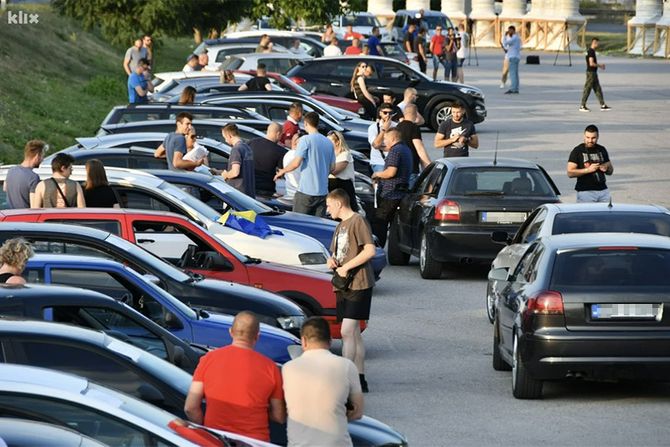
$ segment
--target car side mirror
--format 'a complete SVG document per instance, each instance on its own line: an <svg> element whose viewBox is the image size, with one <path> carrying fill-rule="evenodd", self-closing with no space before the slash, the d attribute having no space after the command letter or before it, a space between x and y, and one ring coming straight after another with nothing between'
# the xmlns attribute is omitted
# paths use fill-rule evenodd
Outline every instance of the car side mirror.
<svg viewBox="0 0 670 447"><path fill-rule="evenodd" d="M495 268L489 272L488 277L490 280L503 281L508 281L509 277L509 272L508 268Z"/></svg>
<svg viewBox="0 0 670 447"><path fill-rule="evenodd" d="M148 383L144 382L137 388L137 394L140 399L145 401L156 405L160 405L164 404L165 398L162 392L155 387Z"/></svg>
<svg viewBox="0 0 670 447"><path fill-rule="evenodd" d="M175 314L167 310L164 315L164 321L166 329L175 330L180 330L184 327L181 321Z"/></svg>
<svg viewBox="0 0 670 447"><path fill-rule="evenodd" d="M221 271L230 271L234 270L234 266L226 257L219 253L211 251L213 252L206 252L204 255L204 259L202 265L202 269L206 270Z"/></svg>
<svg viewBox="0 0 670 447"><path fill-rule="evenodd" d="M511 236L508 233L504 231L494 231L491 235L491 240L496 243L502 244L509 245L511 244L512 240Z"/></svg>

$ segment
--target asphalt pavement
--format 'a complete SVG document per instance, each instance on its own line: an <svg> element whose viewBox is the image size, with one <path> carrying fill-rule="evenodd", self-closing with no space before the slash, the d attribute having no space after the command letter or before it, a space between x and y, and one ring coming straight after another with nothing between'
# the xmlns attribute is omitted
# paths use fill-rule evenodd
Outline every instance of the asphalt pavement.
<svg viewBox="0 0 670 447"><path fill-rule="evenodd" d="M512 398L511 373L492 370L492 326L487 320L484 306L487 268L469 266L446 272L441 280L422 280L415 260L409 267L387 267L375 291L369 329L363 334L367 349L367 375L371 392L366 395L366 413L407 434L411 446L498 445L668 445L670 437L666 411L670 402L670 384L635 382L563 382L546 384L543 401L525 401ZM561 190L563 202L575 202L574 181L565 175L568 153L582 141L583 127L594 122L600 129L600 141L608 150L614 166L614 175L607 179L615 202L655 203L670 207L670 61L629 58L598 57L608 68L599 75L610 112L600 112L594 95L589 99L590 114L578 111L584 79L585 63L583 54L572 54L572 66L568 66L568 54L560 54L554 67L555 53L524 51L523 55L540 54L541 65L520 65L520 95L505 95L499 87L502 51L478 50L476 67L474 55L465 69L465 82L484 89L489 118L477 127L482 146L471 155L493 158L498 137L498 156L530 159L545 167ZM433 133L423 134L432 159L441 156L432 146Z"/></svg>

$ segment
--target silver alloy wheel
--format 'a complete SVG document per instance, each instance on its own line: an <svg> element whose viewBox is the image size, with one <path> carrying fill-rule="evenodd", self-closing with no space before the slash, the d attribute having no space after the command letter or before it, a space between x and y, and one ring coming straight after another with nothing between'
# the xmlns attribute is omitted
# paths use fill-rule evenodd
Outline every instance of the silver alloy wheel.
<svg viewBox="0 0 670 447"><path fill-rule="evenodd" d="M516 334L514 335L513 344L513 352L512 379L512 389L514 390L516 386L518 370L518 342Z"/></svg>
<svg viewBox="0 0 670 447"><path fill-rule="evenodd" d="M424 234L421 239L420 250L420 257L419 255L420 266L421 270L425 270L426 264L426 260L427 242L425 234Z"/></svg>
<svg viewBox="0 0 670 447"><path fill-rule="evenodd" d="M493 297L492 296L492 292L490 286L491 285L487 285L486 299L487 311L487 316L492 324L495 317L496 308L495 310L495 301Z"/></svg>
<svg viewBox="0 0 670 447"><path fill-rule="evenodd" d="M440 109L438 111L436 115L436 120L438 125L445 121L451 117L451 106L447 106Z"/></svg>

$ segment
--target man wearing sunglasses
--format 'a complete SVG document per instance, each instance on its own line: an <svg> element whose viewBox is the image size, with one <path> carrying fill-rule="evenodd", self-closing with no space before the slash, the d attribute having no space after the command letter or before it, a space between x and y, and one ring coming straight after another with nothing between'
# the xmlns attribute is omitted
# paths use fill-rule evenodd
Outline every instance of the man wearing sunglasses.
<svg viewBox="0 0 670 447"><path fill-rule="evenodd" d="M385 133L397 124L392 119L393 110L393 105L389 103L383 103L378 110L378 119L369 126L368 131L368 140L371 146L370 159L371 168L373 172L378 172L384 170L385 154L384 137Z"/></svg>

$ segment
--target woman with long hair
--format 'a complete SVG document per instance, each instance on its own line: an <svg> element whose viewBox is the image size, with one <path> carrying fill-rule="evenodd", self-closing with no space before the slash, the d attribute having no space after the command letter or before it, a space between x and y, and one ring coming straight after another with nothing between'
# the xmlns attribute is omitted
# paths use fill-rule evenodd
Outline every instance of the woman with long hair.
<svg viewBox="0 0 670 447"><path fill-rule="evenodd" d="M328 44L330 43L333 37L335 37L335 33L333 29L333 25L331 23L327 24L324 32L321 37L321 42Z"/></svg>
<svg viewBox="0 0 670 447"><path fill-rule="evenodd" d="M88 207L99 207L104 208L119 207L118 201L113 190L109 185L104 166L102 162L98 159L91 159L86 162L86 170L87 178L84 187L84 195L85 201Z"/></svg>
<svg viewBox="0 0 670 447"><path fill-rule="evenodd" d="M182 92L178 102L179 105L190 105L194 103L195 101L196 94L196 90L194 87L190 86L186 86Z"/></svg>
<svg viewBox="0 0 670 447"><path fill-rule="evenodd" d="M354 163L353 156L341 132L332 130L328 134L328 138L333 144L336 157L335 168L329 176L329 192L339 188L347 192L349 196L351 209L357 213L358 208L354 185L355 177Z"/></svg>
<svg viewBox="0 0 670 447"><path fill-rule="evenodd" d="M376 106L377 98L370 94L367 88L365 79L374 73L374 68L366 62L363 61L358 63L354 70L350 83L350 89L357 101L362 105L365 110L365 118L369 120L374 120L376 115Z"/></svg>
<svg viewBox="0 0 670 447"><path fill-rule="evenodd" d="M24 270L28 259L33 256L33 251L31 245L22 238L14 238L6 241L0 248L0 262L2 263L0 267L0 284L26 284L25 279L21 276Z"/></svg>

